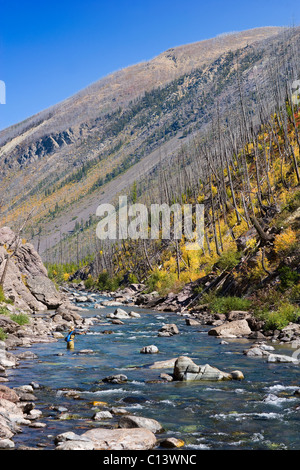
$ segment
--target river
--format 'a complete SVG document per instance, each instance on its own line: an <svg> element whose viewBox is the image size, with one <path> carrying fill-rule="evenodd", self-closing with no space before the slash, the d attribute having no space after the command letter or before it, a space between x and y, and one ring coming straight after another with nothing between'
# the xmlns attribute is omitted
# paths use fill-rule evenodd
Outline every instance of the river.
<svg viewBox="0 0 300 470"><path fill-rule="evenodd" d="M87 334L76 337L74 350L67 350L65 341L61 339L54 343L33 345L31 351L37 354L38 359L22 360L17 368L8 370L9 386L13 387L37 382L41 387L33 392L37 396L36 407L44 413L39 420L47 425L43 428L22 427L22 432L14 436L15 446L36 446L48 450L55 449L54 437L60 433L70 431L80 434L93 427L110 427L116 424L118 418L96 421L92 419L95 412L113 407L121 407L133 414L158 420L165 430L156 438L175 437L185 440L185 449L230 450L235 449L250 450L277 449L300 450L299 421L300 402L293 394L299 387L299 366L292 364L268 364L265 359L246 357L242 352L252 344L248 339L226 340L227 344L221 344L220 339L208 335L209 326L186 326L185 317L174 313L165 313L133 307L121 307L140 313L141 317L124 320L125 325L114 325L107 321L106 314L115 310L114 306L95 310L92 304L86 304L86 311L80 312L82 316L93 317L100 314L104 322L93 325ZM173 358L186 354L199 365L207 363L227 372L240 369L246 378L242 381L206 382L179 382L153 383L164 371L172 374L172 370L161 370L148 368L154 362ZM181 334L170 337L157 337L158 330L166 323L176 323ZM129 382L115 385L100 382L103 378L116 374L126 374ZM159 348L159 354L141 354L140 350L145 346L154 344ZM291 355L292 351L288 346L275 345L277 352ZM84 348L93 350L93 354L79 354ZM67 396L66 391L76 390L75 397ZM94 401L104 402L108 405L93 406ZM97 303L107 298L96 295ZM103 334L103 330L111 330L112 334Z"/></svg>

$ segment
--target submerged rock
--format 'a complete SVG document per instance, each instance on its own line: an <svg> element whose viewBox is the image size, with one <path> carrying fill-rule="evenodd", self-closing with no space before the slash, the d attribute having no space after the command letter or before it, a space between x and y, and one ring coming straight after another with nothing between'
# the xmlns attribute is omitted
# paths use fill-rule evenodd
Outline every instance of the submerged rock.
<svg viewBox="0 0 300 470"><path fill-rule="evenodd" d="M122 374L117 374L115 375L109 376L103 379L102 378L103 382L106 382L116 384L120 384L126 382L127 382L128 379L126 375Z"/></svg>

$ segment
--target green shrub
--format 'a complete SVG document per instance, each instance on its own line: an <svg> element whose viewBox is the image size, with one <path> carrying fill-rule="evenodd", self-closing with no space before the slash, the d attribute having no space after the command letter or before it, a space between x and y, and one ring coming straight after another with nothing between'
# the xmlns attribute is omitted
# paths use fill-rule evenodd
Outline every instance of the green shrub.
<svg viewBox="0 0 300 470"><path fill-rule="evenodd" d="M247 311L251 306L251 301L247 299L233 296L233 297L228 296L230 297L216 297L211 301L210 306L209 305L210 309L213 313L219 313L224 314L228 313L233 310L238 310Z"/></svg>
<svg viewBox="0 0 300 470"><path fill-rule="evenodd" d="M216 291L212 289L202 295L200 299L200 303L203 304L209 304L209 305L215 301L217 297ZM200 286L196 288L194 292L200 294L204 287Z"/></svg>
<svg viewBox="0 0 300 470"><path fill-rule="evenodd" d="M266 315L265 322L265 330L281 330L285 327L291 322L296 322L300 314L300 309L294 305L289 303L283 303L277 311L271 312Z"/></svg>
<svg viewBox="0 0 300 470"><path fill-rule="evenodd" d="M155 270L146 281L147 288L147 292L158 291L160 295L165 295L172 290L176 283L177 277L176 273L168 273L170 272Z"/></svg>
<svg viewBox="0 0 300 470"><path fill-rule="evenodd" d="M121 277L119 276L110 277L108 273L104 270L99 276L96 285L99 290L103 291L110 290L108 291L113 291L117 290L121 282Z"/></svg>
<svg viewBox="0 0 300 470"><path fill-rule="evenodd" d="M91 276L87 278L84 282L85 288L88 289L89 289L95 286L96 284L96 282Z"/></svg>
<svg viewBox="0 0 300 470"><path fill-rule="evenodd" d="M0 306L0 315L9 315L10 312L9 311L6 307Z"/></svg>
<svg viewBox="0 0 300 470"><path fill-rule="evenodd" d="M6 298L4 293L3 290L2 286L0 286L0 302L4 302L8 304L12 304L13 303L12 300Z"/></svg>
<svg viewBox="0 0 300 470"><path fill-rule="evenodd" d="M241 253L231 250L227 250L222 253L217 263L218 267L222 270L230 270L234 268L239 262L241 258Z"/></svg>
<svg viewBox="0 0 300 470"><path fill-rule="evenodd" d="M134 284L138 283L138 278L132 273L130 273L128 277L128 281L130 284Z"/></svg>
<svg viewBox="0 0 300 470"><path fill-rule="evenodd" d="M291 303L295 303L300 304L300 284L297 284L292 287L289 293L289 298L291 302Z"/></svg>
<svg viewBox="0 0 300 470"><path fill-rule="evenodd" d="M289 289L290 288L297 284L297 281L298 283L300 277L298 273L287 266L285 266L279 269L280 285L281 290Z"/></svg>
<svg viewBox="0 0 300 470"><path fill-rule="evenodd" d="M0 328L0 341L5 341L5 340L7 337L6 332L5 334L2 328Z"/></svg>
<svg viewBox="0 0 300 470"><path fill-rule="evenodd" d="M10 318L21 326L22 325L28 324L30 320L29 319L28 315L24 313L19 313L21 314L10 314Z"/></svg>
<svg viewBox="0 0 300 470"><path fill-rule="evenodd" d="M251 298L252 306L251 306L255 316L259 319L263 319L264 321L266 315L268 315L270 311L276 311L281 306L283 297L282 293L279 289L274 287L266 286L266 288L255 291Z"/></svg>

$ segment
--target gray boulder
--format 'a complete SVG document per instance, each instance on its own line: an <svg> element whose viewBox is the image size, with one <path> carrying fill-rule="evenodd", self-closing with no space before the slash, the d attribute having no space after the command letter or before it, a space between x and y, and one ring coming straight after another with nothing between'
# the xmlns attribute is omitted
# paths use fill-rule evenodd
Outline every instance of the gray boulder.
<svg viewBox="0 0 300 470"><path fill-rule="evenodd" d="M105 317L113 319L118 319L120 320L130 318L129 314L124 310L120 308L118 308L113 312L115 313L110 313Z"/></svg>
<svg viewBox="0 0 300 470"><path fill-rule="evenodd" d="M94 450L133 450L135 451L140 450L148 450L153 448L156 444L156 437L150 430L143 428L119 429L115 429L95 428L86 432L81 436L90 439L94 444Z"/></svg>
<svg viewBox="0 0 300 470"><path fill-rule="evenodd" d="M5 296L13 301L16 307L29 311L42 311L48 308L54 308L61 303L61 297L51 280L48 277L47 271L43 263L41 258L33 246L29 243L22 241L14 255L9 260L3 287ZM8 227L2 227L0 230L0 276L6 264L6 259L8 252L6 248L10 246L14 247L15 233Z"/></svg>
<svg viewBox="0 0 300 470"><path fill-rule="evenodd" d="M56 288L54 284L48 277L40 275L35 276L27 278L27 285L32 294L34 295L37 300L45 305L49 308L58 308L61 303L61 297Z"/></svg>
<svg viewBox="0 0 300 470"><path fill-rule="evenodd" d="M113 417L113 415L108 411L107 411L103 410L105 411L100 411L95 413L93 416L93 420L97 421L107 419L112 419Z"/></svg>
<svg viewBox="0 0 300 470"><path fill-rule="evenodd" d="M251 330L248 324L247 320L243 319L241 320L237 320L226 322L219 326L217 326L209 330L208 334L214 336L229 338L234 338L238 337L247 336L251 334Z"/></svg>
<svg viewBox="0 0 300 470"><path fill-rule="evenodd" d="M234 375L222 371L218 369L207 364L199 366L194 363L193 360L186 356L180 356L176 361L174 367L173 376L174 380L183 381L196 381L200 380L207 381L212 381L229 380L237 378L239 371L234 371ZM242 375L240 372L240 379Z"/></svg>
<svg viewBox="0 0 300 470"><path fill-rule="evenodd" d="M140 353L147 354L155 354L159 352L158 348L156 347L158 346L152 345L148 345L150 346L146 346L141 349Z"/></svg>
<svg viewBox="0 0 300 470"><path fill-rule="evenodd" d="M119 428L144 428L149 430L154 433L154 434L162 431L163 429L159 422L153 419L138 416L132 415L127 415L121 417L118 424Z"/></svg>
<svg viewBox="0 0 300 470"><path fill-rule="evenodd" d="M179 330L176 324L165 324L159 331L158 336L171 336L179 334Z"/></svg>
<svg viewBox="0 0 300 470"><path fill-rule="evenodd" d="M283 355L273 354L269 354L268 357L268 362L271 363L290 363L299 364L299 359L295 358L297 357Z"/></svg>
<svg viewBox="0 0 300 470"><path fill-rule="evenodd" d="M126 375L122 374L118 374L110 376L109 376L103 379L103 382L106 382L116 384L120 384L126 382L127 382L128 379Z"/></svg>

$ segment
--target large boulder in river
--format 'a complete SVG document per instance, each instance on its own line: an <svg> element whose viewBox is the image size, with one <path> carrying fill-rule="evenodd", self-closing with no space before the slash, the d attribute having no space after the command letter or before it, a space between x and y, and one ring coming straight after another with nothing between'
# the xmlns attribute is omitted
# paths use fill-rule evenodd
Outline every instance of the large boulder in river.
<svg viewBox="0 0 300 470"><path fill-rule="evenodd" d="M208 334L214 336L230 338L234 338L238 337L247 336L251 334L251 330L246 319L238 320L223 323L223 324L215 327L209 330Z"/></svg>
<svg viewBox="0 0 300 470"><path fill-rule="evenodd" d="M237 377L236 370L234 375L222 371L218 369L207 364L203 365L196 365L193 360L186 356L181 356L176 360L174 368L173 375L174 380L183 381L196 381L200 380L207 381L211 381L230 380ZM241 374L238 378L242 378Z"/></svg>
<svg viewBox="0 0 300 470"><path fill-rule="evenodd" d="M145 354L155 354L159 352L159 348L158 350L157 346L153 345L151 345L143 347L140 351L140 353Z"/></svg>
<svg viewBox="0 0 300 470"><path fill-rule="evenodd" d="M172 336L178 334L179 334L179 330L176 324L165 324L159 331L158 336Z"/></svg>
<svg viewBox="0 0 300 470"><path fill-rule="evenodd" d="M107 318L116 319L125 319L130 318L129 314L124 310L120 308L118 308L113 312L115 313L110 313L106 316Z"/></svg>
<svg viewBox="0 0 300 470"><path fill-rule="evenodd" d="M5 296L13 301L16 306L24 310L33 311L42 311L48 308L55 308L62 303L61 298L54 285L48 277L46 269L41 258L33 246L33 245L22 240L14 254L9 260L7 267L3 288ZM8 227L2 227L0 230L0 277L6 265L8 253L15 250L16 236L12 230Z"/></svg>
<svg viewBox="0 0 300 470"><path fill-rule="evenodd" d="M87 438L94 443L94 449L97 450L148 450L153 448L156 444L156 436L148 429L142 428L114 429L96 428L88 431L81 435L81 437Z"/></svg>

